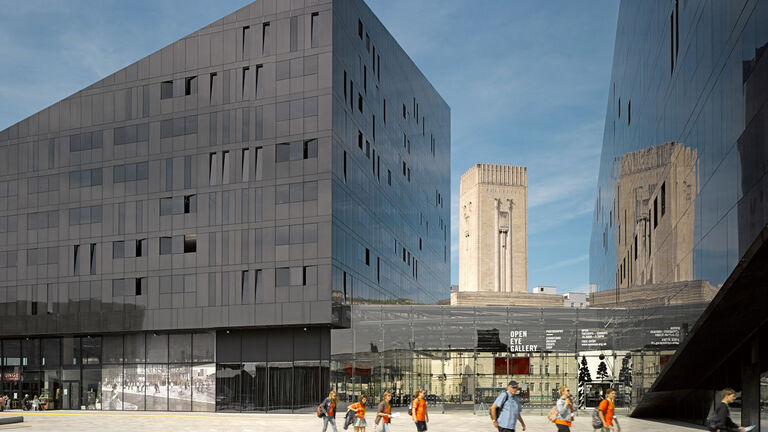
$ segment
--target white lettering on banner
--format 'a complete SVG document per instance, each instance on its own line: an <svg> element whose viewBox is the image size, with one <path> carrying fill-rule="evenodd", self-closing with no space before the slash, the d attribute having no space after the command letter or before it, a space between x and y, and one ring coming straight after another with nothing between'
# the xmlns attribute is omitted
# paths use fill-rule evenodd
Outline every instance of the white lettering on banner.
<svg viewBox="0 0 768 432"><path fill-rule="evenodd" d="M509 348L510 352L533 352L539 350L539 345L530 344L526 344L524 340L529 336L527 330L510 330Z"/></svg>
<svg viewBox="0 0 768 432"><path fill-rule="evenodd" d="M605 330L601 330L581 329L581 347L600 348L607 347L607 340L608 332Z"/></svg>
<svg viewBox="0 0 768 432"><path fill-rule="evenodd" d="M657 339L651 341L650 345L679 345L680 341L680 327L670 327L669 329L653 330L648 330L651 337Z"/></svg>
<svg viewBox="0 0 768 432"><path fill-rule="evenodd" d="M562 329L558 330L546 330L545 337L545 346L546 350L552 350L558 342L562 339L563 335L563 330Z"/></svg>

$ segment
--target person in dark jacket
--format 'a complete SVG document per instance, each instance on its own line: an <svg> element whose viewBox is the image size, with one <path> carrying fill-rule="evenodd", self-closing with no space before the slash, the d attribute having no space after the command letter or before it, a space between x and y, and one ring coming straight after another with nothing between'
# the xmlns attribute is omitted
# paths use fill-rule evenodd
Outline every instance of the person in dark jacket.
<svg viewBox="0 0 768 432"><path fill-rule="evenodd" d="M737 426L731 419L728 406L736 400L736 392L730 388L726 388L721 391L722 400L715 408L714 412L707 422L707 425L710 431L715 432L725 432L742 431L746 428Z"/></svg>
<svg viewBox="0 0 768 432"><path fill-rule="evenodd" d="M328 396L321 404L321 411L323 415L323 425L322 432L326 432L329 423L333 432L337 432L335 421L337 399L337 395L335 391L331 391Z"/></svg>

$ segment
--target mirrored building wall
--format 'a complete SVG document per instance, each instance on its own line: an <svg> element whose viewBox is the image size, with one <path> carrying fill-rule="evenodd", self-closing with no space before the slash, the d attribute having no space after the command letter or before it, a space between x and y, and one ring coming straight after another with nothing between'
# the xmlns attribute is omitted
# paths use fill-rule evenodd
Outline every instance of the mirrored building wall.
<svg viewBox="0 0 768 432"><path fill-rule="evenodd" d="M666 302L711 300L768 219L763 198L766 186L763 130L766 76L762 60L768 40L765 23L768 16L766 1L690 1L621 2L603 143L590 250L590 281L597 292L610 291L616 301L621 301L624 293L631 298L651 293L653 298L666 297Z"/></svg>
<svg viewBox="0 0 768 432"><path fill-rule="evenodd" d="M701 302L682 305L661 305L622 309L529 308L521 307L391 306L353 306L351 328L331 330L331 386L344 401L353 401L362 393L378 401L384 391L392 391L395 406L407 406L415 391L422 387L427 390L428 402L446 410L465 409L477 410L489 406L511 378L520 382L523 388L523 402L527 409L545 415L556 399L558 385L569 386L581 407L594 407L601 399L604 390L610 387L619 390L618 406L628 408L637 405L705 307Z"/></svg>

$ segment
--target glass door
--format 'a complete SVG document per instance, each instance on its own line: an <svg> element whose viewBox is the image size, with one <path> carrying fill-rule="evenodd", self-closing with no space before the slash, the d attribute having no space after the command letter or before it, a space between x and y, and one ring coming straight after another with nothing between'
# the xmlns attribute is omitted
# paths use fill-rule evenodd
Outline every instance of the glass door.
<svg viewBox="0 0 768 432"><path fill-rule="evenodd" d="M80 402L80 381L64 381L62 384L63 391L62 398L62 408L66 410L77 410L81 409Z"/></svg>

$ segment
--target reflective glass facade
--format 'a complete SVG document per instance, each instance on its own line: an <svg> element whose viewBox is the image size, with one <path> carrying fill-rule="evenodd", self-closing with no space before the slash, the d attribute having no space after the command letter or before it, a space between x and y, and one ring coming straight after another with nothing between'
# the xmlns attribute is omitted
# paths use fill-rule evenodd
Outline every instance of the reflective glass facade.
<svg viewBox="0 0 768 432"><path fill-rule="evenodd" d="M363 392L377 400L385 390L393 391L393 404L406 406L414 392L421 387L427 389L428 401L448 409L481 409L481 402L487 409L511 378L521 383L525 408L545 415L551 408L559 384L569 386L582 407L594 407L605 388L612 387L619 391L617 406L624 408L634 407L652 384L706 305L690 303L685 305L651 306L626 309L595 309L500 307L412 306L353 306L351 328L331 331L331 385L343 400L350 401Z"/></svg>
<svg viewBox="0 0 768 432"><path fill-rule="evenodd" d="M728 321L734 313L744 313L752 305L765 305L765 290L754 288L764 264L762 232L768 222L768 188L766 140L768 85L768 2L764 0L704 1L673 1L621 2L607 108L590 249L590 281L594 290L590 300L601 299L603 304L684 303L713 300L692 334L656 385L637 415L672 418L702 423L719 397L716 391L729 386L741 392L738 410L745 425L762 423L765 431L764 386L767 356L765 350L766 329L763 318L745 321L750 327L736 330ZM728 341L727 348L714 340L716 336ZM762 316L763 306L755 315Z"/></svg>
<svg viewBox="0 0 768 432"><path fill-rule="evenodd" d="M767 83L765 53L768 40L768 2L764 1L676 1L621 2L606 118L590 251L590 281L598 291L637 287L700 280L712 293L718 290L768 220L765 138ZM686 287L670 296L685 296Z"/></svg>
<svg viewBox="0 0 768 432"><path fill-rule="evenodd" d="M186 410L280 410L313 405L328 387L329 338L318 336L326 348L294 343L301 335L278 337L284 331L322 335L349 321L343 311L352 303L434 302L449 295L449 108L362 1L256 1L0 132L0 340L9 344L8 382L51 397L65 393L73 399L54 403L55 408L95 407L98 399L103 409ZM136 353L132 357L49 369L20 363L19 340L58 341L61 359L79 359L84 341L100 341L105 351L113 335ZM189 335L217 331L212 359L175 358L174 342L188 348ZM264 337L260 352L238 351L250 336L234 332L236 327Z"/></svg>

